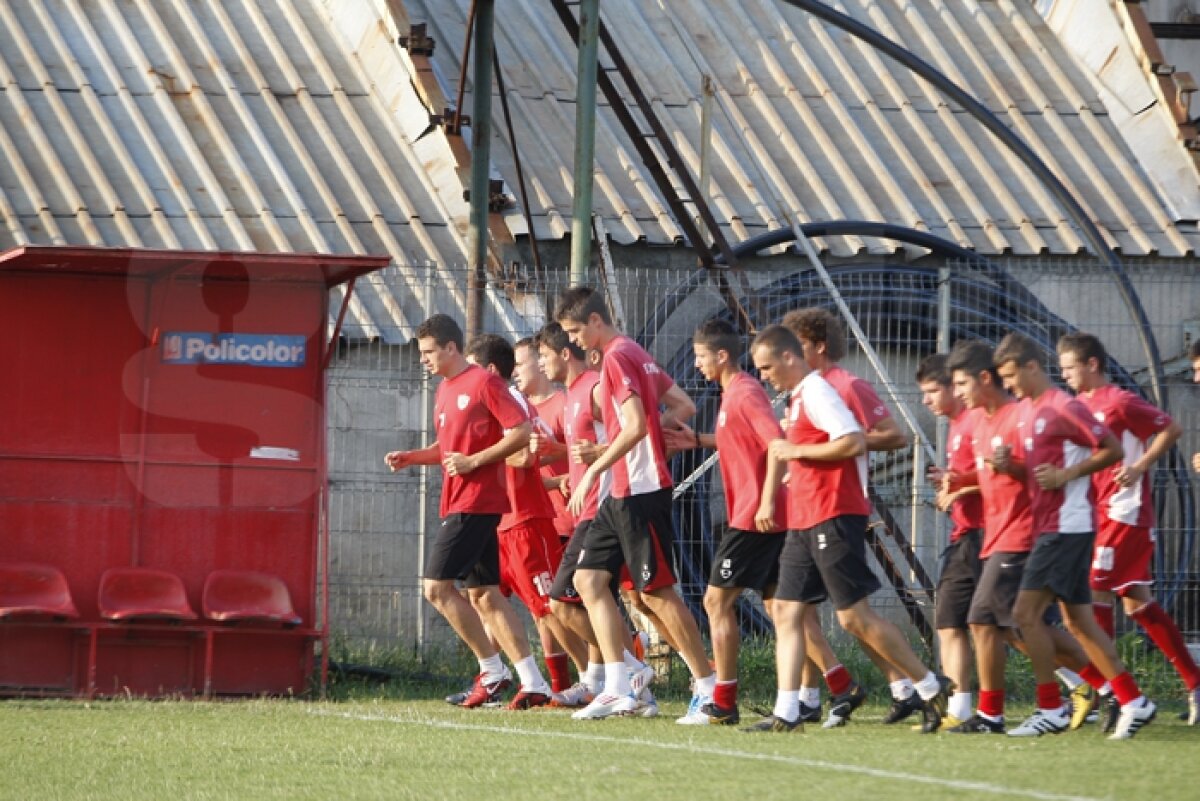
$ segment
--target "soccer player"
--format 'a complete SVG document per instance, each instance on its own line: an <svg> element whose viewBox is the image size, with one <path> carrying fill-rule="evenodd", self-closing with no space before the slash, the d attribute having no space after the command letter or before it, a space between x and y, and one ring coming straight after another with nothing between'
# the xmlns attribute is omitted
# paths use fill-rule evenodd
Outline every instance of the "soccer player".
<svg viewBox="0 0 1200 801"><path fill-rule="evenodd" d="M908 440L870 383L841 367L839 362L847 353L846 335L838 317L823 308L812 307L788 312L780 322L797 336L803 348L806 364L834 387L865 433L867 451L887 452L907 448ZM855 693L839 696L834 689L834 684L842 685L841 674L845 673L820 628L819 621L814 615L807 623L809 659L805 664L801 701L805 720L818 720L820 712L818 683L822 670L833 697L825 728L843 725L866 697L866 692L854 684ZM884 724L892 724L903 720L922 708L922 703L911 682L899 667L890 664L867 643L860 643L863 649L888 680L893 702L883 719ZM864 469L864 483L869 480L869 471Z"/></svg>
<svg viewBox="0 0 1200 801"><path fill-rule="evenodd" d="M799 690L805 653L804 619L816 613L816 605L829 598L843 627L906 672L924 701L924 732L935 732L941 725L952 684L923 666L897 628L870 608L868 597L881 586L866 561L864 539L870 506L865 490L865 435L835 389L805 362L802 344L787 327L772 324L757 336L750 354L762 377L778 390L791 392L786 438L773 441L768 449L771 457L789 464L788 508L789 529L780 559L779 576L773 608L776 631L777 696L774 711L747 731L792 731L801 727Z"/></svg>
<svg viewBox="0 0 1200 801"><path fill-rule="evenodd" d="M755 589L768 604L774 593L786 525L786 499L780 491L784 472L782 462L767 457L769 443L784 436L761 383L740 368L741 336L728 322L715 318L702 323L692 338L696 367L705 379L721 385L722 397L714 434L699 434L686 426L663 432L667 444L672 451L705 447L718 449L729 529L723 534L714 555L704 602L709 621L717 678L713 700L700 709L713 724L734 725L739 722L737 669L740 635L735 606L744 589Z"/></svg>
<svg viewBox="0 0 1200 801"><path fill-rule="evenodd" d="M994 364L1005 388L1022 400L1019 423L1025 458L1026 483L1030 494L1035 542L1026 565L1013 613L1034 670L1037 687L1038 710L1019 727L1009 732L1010 737L1062 732L1070 722L1054 679L1054 645L1042 615L1056 599L1068 627L1109 683L1122 708L1111 739L1128 739L1156 716L1156 706L1143 694L1118 657L1111 639L1103 632L1093 615L1088 577L1095 523L1095 510L1090 475L1117 462L1124 454L1120 443L1080 402L1053 386L1041 363L1042 354L1034 341L1014 331L1003 338L993 354Z"/></svg>
<svg viewBox="0 0 1200 801"><path fill-rule="evenodd" d="M631 713L636 705L623 660L623 621L608 585L624 564L635 586L675 642L695 681L695 692L687 714L676 722L688 724L708 722L699 707L711 701L716 679L705 653L697 623L676 591L672 565L674 550L671 485L658 409L660 401L667 406L668 426L687 421L696 412L693 402L673 382L664 393L660 368L646 351L616 329L602 295L587 287L574 287L564 291L554 316L577 347L603 351L598 400L609 443L603 454L588 466L572 490L569 506L574 514L582 513L593 485L611 468L613 493L601 502L589 528L574 577L575 587L584 601L605 660L605 691L572 717L583 719Z"/></svg>
<svg viewBox="0 0 1200 801"><path fill-rule="evenodd" d="M480 672L461 705L472 708L495 702L513 680L485 630L484 623L517 669L521 685L512 708L525 708L550 691L530 651L527 638L513 608L500 590L500 561L497 528L509 505L505 491L504 460L527 446L531 425L528 416L499 377L466 361L461 327L449 316L437 313L417 326L416 334L422 367L443 379L436 390L434 416L437 441L421 450L388 452L384 462L394 471L408 466L441 464L443 475L440 515L443 521L424 570L423 590L426 597L479 659ZM469 601L456 590L455 580L465 580Z"/></svg>
<svg viewBox="0 0 1200 801"><path fill-rule="evenodd" d="M1099 470L1091 476L1099 515L1090 578L1095 616L1108 638L1114 638L1114 596L1120 596L1124 612L1141 626L1176 670L1189 692L1189 725L1200 723L1200 671L1189 653L1177 625L1153 599L1151 566L1154 550L1154 512L1149 471L1180 438L1183 429L1165 413L1133 393L1111 384L1107 374L1108 355L1099 339L1087 332L1063 335L1056 345L1062 377L1089 411L1121 441L1126 455L1112 470ZM1116 699L1109 693L1106 731L1116 724Z"/></svg>
<svg viewBox="0 0 1200 801"><path fill-rule="evenodd" d="M957 685L957 691L949 698L946 726L952 728L968 720L973 712L971 688L973 663L968 620L968 612L982 569L981 552L983 541L983 500L977 486L952 487L945 477L974 471L973 437L976 417L954 393L946 354L933 354L919 362L916 378L925 407L935 415L949 419L946 469L933 466L928 475L937 487L936 504L939 510L949 514L953 524L949 545L942 555L940 574L935 593L935 625L938 635L943 673Z"/></svg>

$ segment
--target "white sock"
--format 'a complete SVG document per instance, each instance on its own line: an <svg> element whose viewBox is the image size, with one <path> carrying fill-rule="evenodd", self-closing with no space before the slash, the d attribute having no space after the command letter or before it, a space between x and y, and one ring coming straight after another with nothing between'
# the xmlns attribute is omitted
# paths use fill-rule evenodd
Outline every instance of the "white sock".
<svg viewBox="0 0 1200 801"><path fill-rule="evenodd" d="M640 661L629 651L625 649L624 654L624 664L631 670L639 670L644 667L644 663Z"/></svg>
<svg viewBox="0 0 1200 801"><path fill-rule="evenodd" d="M480 671L485 680L489 680L493 681L501 678L505 671L505 667L498 652L489 657L478 660Z"/></svg>
<svg viewBox="0 0 1200 801"><path fill-rule="evenodd" d="M941 688L936 675L931 670L920 681L915 683L915 689L923 700L927 700L934 697L939 693Z"/></svg>
<svg viewBox="0 0 1200 801"><path fill-rule="evenodd" d="M535 659L532 654L517 662L515 666L520 680L521 689L527 691L549 693L549 686L540 672Z"/></svg>
<svg viewBox="0 0 1200 801"><path fill-rule="evenodd" d="M820 689L816 687L806 687L802 686L799 691L799 701L803 704L809 707L817 707L821 704L820 695Z"/></svg>
<svg viewBox="0 0 1200 801"><path fill-rule="evenodd" d="M627 671L624 661L612 663L605 663L605 688L606 694L622 697L632 693Z"/></svg>
<svg viewBox="0 0 1200 801"><path fill-rule="evenodd" d="M1110 683L1106 681L1104 685L1097 691L1100 696L1109 696L1112 692L1112 688Z"/></svg>
<svg viewBox="0 0 1200 801"><path fill-rule="evenodd" d="M695 685L695 694L703 698L711 699L714 695L716 683L716 675L715 672L703 678L696 678L694 683Z"/></svg>
<svg viewBox="0 0 1200 801"><path fill-rule="evenodd" d="M1056 674L1066 687L1068 691L1072 691L1085 682L1077 673L1065 667L1061 667L1056 670Z"/></svg>
<svg viewBox="0 0 1200 801"><path fill-rule="evenodd" d="M589 662L584 675L581 680L593 694L598 694L603 690L605 675L605 667L603 663L595 663Z"/></svg>
<svg viewBox="0 0 1200 801"><path fill-rule="evenodd" d="M973 708L972 697L972 693L954 692L949 700L947 710L947 714L960 720L965 721L971 716Z"/></svg>
<svg viewBox="0 0 1200 801"><path fill-rule="evenodd" d="M776 700L773 711L774 717L791 722L795 722L799 717L799 691L793 690L778 690Z"/></svg>
<svg viewBox="0 0 1200 801"><path fill-rule="evenodd" d="M911 697L915 691L914 683L909 678L904 678L891 682L889 685L892 696L895 700L905 700Z"/></svg>

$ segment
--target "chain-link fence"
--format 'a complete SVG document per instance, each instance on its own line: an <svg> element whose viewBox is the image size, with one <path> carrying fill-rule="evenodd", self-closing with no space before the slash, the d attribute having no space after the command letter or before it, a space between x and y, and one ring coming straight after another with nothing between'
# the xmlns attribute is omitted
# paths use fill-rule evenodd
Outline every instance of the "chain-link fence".
<svg viewBox="0 0 1200 801"><path fill-rule="evenodd" d="M851 336L845 367L872 382L914 444L898 452L872 455L872 478L878 512L876 555L894 567L873 603L916 634L927 634L933 611L928 583L936 578L937 557L949 536L946 519L933 508L933 492L923 479L925 465L939 453L939 423L922 407L914 376L919 359L965 337L996 341L1012 329L1028 333L1052 351L1056 336L1073 327L1093 332L1106 343L1116 362L1114 378L1126 386L1148 388L1148 359L1139 342L1139 329L1104 267L1014 259L989 267L978 264L851 263L829 266L830 277L866 340ZM430 414L434 384L419 369L415 345L389 346L376 341L343 343L330 373L331 625L335 635L356 643L428 647L452 642L452 633L421 599L419 578L427 543L435 530L440 477L436 469L418 469L389 474L382 462L387 450L416 447L431 441ZM705 271L623 267L603 283L623 329L644 345L698 403L697 430L711 431L719 402L719 388L704 381L692 364L691 335L697 324L716 314L735 320L734 310ZM1184 354L1194 312L1200 309L1200 285L1191 269L1159 263L1130 269L1165 366L1170 411L1187 431L1177 453L1189 455L1200 447L1200 413ZM1200 638L1200 609L1192 479L1180 457L1155 473L1160 520L1157 567L1159 596L1189 636ZM672 463L676 482L687 485L676 499L680 590L698 616L715 540L726 525L720 471L703 451L680 454ZM778 321L786 311L813 305L837 310L832 295L815 272L798 260L783 258L733 277L733 294L757 327ZM489 283L481 328L517 339L535 332L567 283L565 271L549 271L541 275L519 275ZM435 287L467 285L465 267L426 281L428 313L445 312L462 319L461 297ZM752 598L739 609L744 631L766 632L768 624ZM370 279L387 283L386 272Z"/></svg>

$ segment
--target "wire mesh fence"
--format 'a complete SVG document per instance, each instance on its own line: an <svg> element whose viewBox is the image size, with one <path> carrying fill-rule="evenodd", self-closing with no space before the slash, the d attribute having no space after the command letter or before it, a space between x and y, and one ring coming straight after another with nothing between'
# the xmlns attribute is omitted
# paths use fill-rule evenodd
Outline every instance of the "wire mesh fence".
<svg viewBox="0 0 1200 801"><path fill-rule="evenodd" d="M924 480L924 466L939 454L939 423L922 406L914 376L919 359L966 337L996 342L1010 330L1026 332L1052 352L1056 337L1072 328L1099 335L1113 355L1115 381L1143 392L1150 385L1148 363L1136 321L1102 266L1013 259L1002 263L851 263L829 266L830 277L865 337L852 337L843 366L873 383L912 442L911 448L870 457L881 555L897 566L872 604L908 627L922 615L932 622L932 597L921 571L935 581L938 555L948 539L948 522L933 506L933 491ZM404 338L393 336L371 341L353 340L341 344L330 374L331 627L336 637L360 646L441 647L453 641L452 633L421 599L419 577L427 546L436 530L440 471L420 468L390 475L382 461L387 450L420 446L432 440L429 418L435 384L420 371L415 345L386 345ZM1200 555L1195 547L1194 491L1184 457L1200 449L1200 409L1184 355L1200 292L1192 272L1167 263L1129 268L1164 363L1170 411L1186 431L1174 457L1155 474L1159 542L1156 563L1159 597L1190 637L1200 639ZM735 320L735 311L705 271L624 267L603 283L622 328L650 351L697 404L696 430L712 431L720 399L718 387L705 381L694 367L690 336L699 322L716 315ZM720 471L704 451L680 453L672 463L675 480L688 486L676 499L679 590L698 616L715 543L726 525ZM776 322L789 310L813 305L836 310L832 296L816 274L794 259L773 259L734 278L734 295L757 327ZM481 329L517 339L533 333L545 322L568 278L562 270L537 275L517 274L488 282ZM425 310L461 317L466 268L409 267L408 274L439 270L438 281L425 275ZM769 625L755 599L747 597L738 610L745 632L768 633ZM387 273L370 280L387 283ZM915 640L922 628L908 628Z"/></svg>

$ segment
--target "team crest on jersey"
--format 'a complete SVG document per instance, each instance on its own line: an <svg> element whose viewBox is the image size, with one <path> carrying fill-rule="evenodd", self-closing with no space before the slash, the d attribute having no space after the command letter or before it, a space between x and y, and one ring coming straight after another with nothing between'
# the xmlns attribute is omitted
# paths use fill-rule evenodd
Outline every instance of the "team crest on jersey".
<svg viewBox="0 0 1200 801"><path fill-rule="evenodd" d="M1044 432L1046 425L1046 421L1042 418L1037 418L1034 425L1034 430L1036 435L1040 435Z"/></svg>
<svg viewBox="0 0 1200 801"><path fill-rule="evenodd" d="M991 439L991 445L993 450L1003 445L1003 438L997 435Z"/></svg>
<svg viewBox="0 0 1200 801"><path fill-rule="evenodd" d="M1100 422L1104 422L1106 418L1105 412L1101 411L1097 411L1093 414L1095 419Z"/></svg>
<svg viewBox="0 0 1200 801"><path fill-rule="evenodd" d="M1034 448L1034 441L1032 437L1025 438L1025 446L1026 450L1032 452Z"/></svg>
<svg viewBox="0 0 1200 801"><path fill-rule="evenodd" d="M718 419L718 423L719 427L725 427L726 423L726 413L723 409L719 414Z"/></svg>
<svg viewBox="0 0 1200 801"><path fill-rule="evenodd" d="M874 416L879 417L883 417L885 414L885 407L881 405L874 408Z"/></svg>
<svg viewBox="0 0 1200 801"><path fill-rule="evenodd" d="M723 560L719 572L722 579L727 580L731 578L733 573L732 566L732 560L727 558Z"/></svg>
<svg viewBox="0 0 1200 801"><path fill-rule="evenodd" d="M459 394L456 399L456 405L459 410L465 410L470 402L470 396L467 394Z"/></svg>
<svg viewBox="0 0 1200 801"><path fill-rule="evenodd" d="M631 378L627 376L622 378L624 386L631 386L632 382Z"/></svg>

